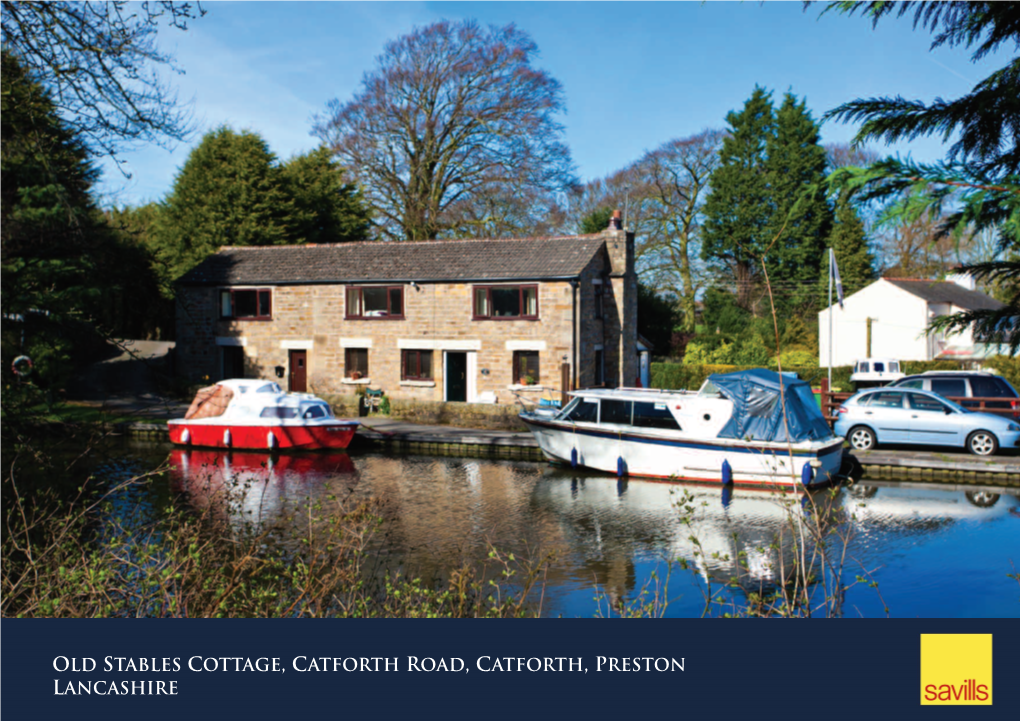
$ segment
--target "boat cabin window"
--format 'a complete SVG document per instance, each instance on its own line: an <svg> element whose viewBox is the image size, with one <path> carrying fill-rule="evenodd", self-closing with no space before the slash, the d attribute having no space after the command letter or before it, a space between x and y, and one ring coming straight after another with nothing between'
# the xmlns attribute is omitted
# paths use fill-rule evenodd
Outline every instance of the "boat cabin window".
<svg viewBox="0 0 1020 721"><path fill-rule="evenodd" d="M262 385L254 392L261 393L278 393L282 392L278 384L274 382Z"/></svg>
<svg viewBox="0 0 1020 721"><path fill-rule="evenodd" d="M889 372L895 373L899 373L899 365L897 361L892 361L888 363L889 368Z"/></svg>
<svg viewBox="0 0 1020 721"><path fill-rule="evenodd" d="M637 427L670 429L671 430L682 430L665 403L643 402L633 402L633 425Z"/></svg>
<svg viewBox="0 0 1020 721"><path fill-rule="evenodd" d="M870 366L868 362L858 362L856 370L858 372L867 373L865 372L870 372Z"/></svg>
<svg viewBox="0 0 1020 721"><path fill-rule="evenodd" d="M269 418L292 419L297 417L298 413L298 409L293 407L266 407L260 412L260 417L265 418Z"/></svg>
<svg viewBox="0 0 1020 721"><path fill-rule="evenodd" d="M565 420L576 422L589 422L594 423L598 422L598 412L599 404L597 399L578 398L576 403L572 404L572 408L565 409Z"/></svg>
<svg viewBox="0 0 1020 721"><path fill-rule="evenodd" d="M311 419L328 417L325 406L316 404L308 407L304 412L302 416L303 419Z"/></svg>
<svg viewBox="0 0 1020 721"><path fill-rule="evenodd" d="M873 365L874 368L874 372L879 373L885 372L885 363L876 361Z"/></svg>
<svg viewBox="0 0 1020 721"><path fill-rule="evenodd" d="M631 425L632 401L603 399L601 403L601 408L600 423L604 423Z"/></svg>

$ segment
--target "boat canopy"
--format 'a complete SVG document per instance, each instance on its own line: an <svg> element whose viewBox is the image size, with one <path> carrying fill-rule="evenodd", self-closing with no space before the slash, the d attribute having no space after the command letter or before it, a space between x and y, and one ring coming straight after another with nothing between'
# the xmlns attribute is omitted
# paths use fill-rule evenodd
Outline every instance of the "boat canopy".
<svg viewBox="0 0 1020 721"><path fill-rule="evenodd" d="M833 434L815 401L809 384L793 376L762 369L754 369L724 374L712 374L708 379L733 405L732 417L719 433L719 438L727 438L779 442L799 442L832 438ZM781 399L784 395L786 407L785 422Z"/></svg>

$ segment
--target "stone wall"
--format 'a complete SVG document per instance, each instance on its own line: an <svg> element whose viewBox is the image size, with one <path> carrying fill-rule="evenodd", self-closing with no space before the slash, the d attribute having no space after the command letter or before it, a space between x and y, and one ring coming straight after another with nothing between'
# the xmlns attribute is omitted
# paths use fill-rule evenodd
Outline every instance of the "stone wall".
<svg viewBox="0 0 1020 721"><path fill-rule="evenodd" d="M490 430L527 431L518 417L521 408L515 404L495 404L461 403L391 398L391 413L387 416L370 415L362 420L370 425L373 418L381 417L427 425L444 425L463 428ZM358 397L349 395L330 395L325 398L332 406L336 415L343 418L358 418Z"/></svg>
<svg viewBox="0 0 1020 721"><path fill-rule="evenodd" d="M539 320L474 320L472 291L479 283L403 283L404 318L346 319L346 285L273 285L271 320L220 320L217 288L187 287L178 288L178 371L191 381L220 380L224 346L242 347L246 377L273 378L287 386L291 350L303 350L307 355L307 390L320 395L354 395L361 385L383 390L392 399L443 401L446 397L446 353L468 353L469 399L488 396L501 404L513 402L520 388L513 367L514 350L539 352L540 372L538 387L527 390L558 394L561 386L561 364L568 363L575 387L592 387L596 379L596 349L602 348L605 386L632 385L637 376L636 331L637 308L633 234L613 229L605 232L605 252L598 253L573 283L569 280L538 282ZM432 380L406 381L401 378L401 350L432 351ZM368 349L368 378L348 379L344 353L349 348ZM596 318L595 307L597 294L602 293L604 318ZM577 333L574 338L575 292Z"/></svg>

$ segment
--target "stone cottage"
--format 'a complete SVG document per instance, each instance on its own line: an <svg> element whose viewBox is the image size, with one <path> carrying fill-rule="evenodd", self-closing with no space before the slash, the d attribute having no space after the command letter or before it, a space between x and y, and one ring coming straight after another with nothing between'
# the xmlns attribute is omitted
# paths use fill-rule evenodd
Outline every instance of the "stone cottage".
<svg viewBox="0 0 1020 721"><path fill-rule="evenodd" d="M177 281L177 365L179 373L192 380L240 377L278 378L289 390L322 393L354 393L360 385L382 390L394 398L441 401L510 402L514 392L559 392L565 383L573 387L635 385L638 377L637 298L633 234L622 230L618 213L604 233L590 235L502 240L460 240L417 242L355 242L339 244L265 247L225 247Z"/></svg>

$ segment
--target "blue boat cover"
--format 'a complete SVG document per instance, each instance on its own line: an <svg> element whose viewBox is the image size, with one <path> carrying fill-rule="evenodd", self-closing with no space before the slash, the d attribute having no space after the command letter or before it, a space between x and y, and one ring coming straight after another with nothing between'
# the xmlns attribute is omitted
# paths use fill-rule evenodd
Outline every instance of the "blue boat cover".
<svg viewBox="0 0 1020 721"><path fill-rule="evenodd" d="M719 438L727 438L779 442L797 442L828 439L834 437L815 400L809 384L793 376L762 369L754 369L726 374L712 374L709 379L725 397L733 402L733 413L729 421L719 434ZM785 397L786 414L785 423L781 397Z"/></svg>

